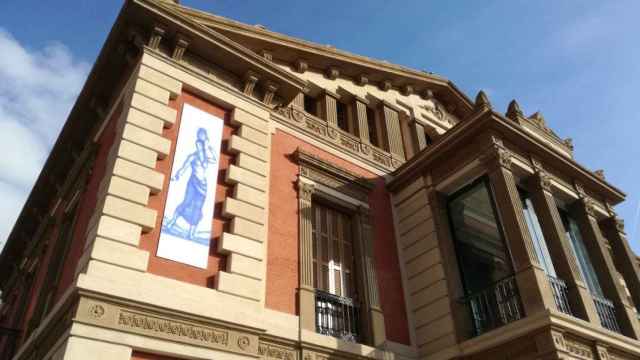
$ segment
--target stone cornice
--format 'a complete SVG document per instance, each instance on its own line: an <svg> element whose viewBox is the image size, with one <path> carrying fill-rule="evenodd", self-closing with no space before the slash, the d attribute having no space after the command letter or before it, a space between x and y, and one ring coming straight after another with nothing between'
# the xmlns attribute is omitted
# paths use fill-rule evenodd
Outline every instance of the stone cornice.
<svg viewBox="0 0 640 360"><path fill-rule="evenodd" d="M441 137L431 146L419 153L392 173L394 178L388 186L391 190L396 189L404 183L416 176L432 163L437 160L451 155L451 151L455 151L461 147L473 146L471 140L486 131L494 131L500 133L504 139L524 148L544 163L553 164L556 171L562 171L574 179L584 184L593 190L598 189L597 193L602 194L604 198L616 204L624 200L625 194L602 179L598 177L575 161L561 154L549 144L539 140L517 124L492 110L486 109L463 121L455 126Z"/></svg>
<svg viewBox="0 0 640 360"><path fill-rule="evenodd" d="M360 176L348 170L331 163L301 149L296 150L296 158L301 168L318 172L323 174L323 179L331 180L331 184L325 184L328 185L336 185L340 184L352 187L355 187L355 191L365 195L374 188L373 184ZM311 175L311 180L319 180L312 177Z"/></svg>

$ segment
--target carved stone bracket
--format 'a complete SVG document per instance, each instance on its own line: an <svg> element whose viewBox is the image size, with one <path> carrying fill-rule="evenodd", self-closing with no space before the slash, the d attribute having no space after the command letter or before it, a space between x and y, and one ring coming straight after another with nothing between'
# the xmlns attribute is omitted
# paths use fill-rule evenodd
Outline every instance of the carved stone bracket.
<svg viewBox="0 0 640 360"><path fill-rule="evenodd" d="M512 159L512 155L510 151L505 148L503 143L501 139L493 135L489 135L490 146L481 157L480 161L486 165L489 170L494 170L501 167L511 171Z"/></svg>
<svg viewBox="0 0 640 360"><path fill-rule="evenodd" d="M268 82L265 87L265 92L263 102L268 106L272 104L277 90L278 90L278 85L274 83L270 82Z"/></svg>
<svg viewBox="0 0 640 360"><path fill-rule="evenodd" d="M244 79L244 84L243 93L246 95L251 96L253 93L255 86L259 80L257 74L251 71L249 71L245 74Z"/></svg>
<svg viewBox="0 0 640 360"><path fill-rule="evenodd" d="M329 69L328 67L325 74L328 79L334 80L338 78L340 74L340 72L338 68L334 66L330 66Z"/></svg>
<svg viewBox="0 0 640 360"><path fill-rule="evenodd" d="M187 48L188 47L190 42L186 36L179 34L176 37L172 58L177 61L181 61Z"/></svg>
<svg viewBox="0 0 640 360"><path fill-rule="evenodd" d="M392 82L389 80L385 80L381 82L380 85L381 90L386 91L388 91L392 89Z"/></svg>
<svg viewBox="0 0 640 360"><path fill-rule="evenodd" d="M356 81L358 85L363 86L367 85L369 81L368 77L366 75L362 74L357 77L357 81Z"/></svg>
<svg viewBox="0 0 640 360"><path fill-rule="evenodd" d="M158 24L153 27L152 32L150 36L148 46L153 49L157 50L158 49L162 39L163 38L165 34L165 30L164 26Z"/></svg>
<svg viewBox="0 0 640 360"><path fill-rule="evenodd" d="M308 64L305 60L299 59L295 61L295 68L297 72L302 73L306 72L308 69Z"/></svg>

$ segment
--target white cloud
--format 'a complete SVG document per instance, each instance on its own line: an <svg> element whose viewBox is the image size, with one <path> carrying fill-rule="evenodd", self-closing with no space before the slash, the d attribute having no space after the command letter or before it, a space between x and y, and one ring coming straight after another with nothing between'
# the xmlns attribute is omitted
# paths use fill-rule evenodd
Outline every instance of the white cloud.
<svg viewBox="0 0 640 360"><path fill-rule="evenodd" d="M52 43L41 49L30 49L24 46L7 31L0 27L0 97L0 164L0 242L0 248L8 236L28 194L43 165L48 153L62 126L88 73L89 64L75 59L67 47L59 43Z"/></svg>

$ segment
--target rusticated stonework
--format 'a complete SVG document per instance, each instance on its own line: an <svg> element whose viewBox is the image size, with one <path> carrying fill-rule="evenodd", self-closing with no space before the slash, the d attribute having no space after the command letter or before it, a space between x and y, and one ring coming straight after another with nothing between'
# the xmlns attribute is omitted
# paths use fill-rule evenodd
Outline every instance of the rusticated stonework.
<svg viewBox="0 0 640 360"><path fill-rule="evenodd" d="M568 352L577 358L589 360L594 359L594 355L593 351L591 347L576 340L572 339L565 339L566 348Z"/></svg>
<svg viewBox="0 0 640 360"><path fill-rule="evenodd" d="M81 298L78 307L74 321L81 323L98 326L105 328L199 346L254 356L258 356L258 335L227 328L213 324L203 323L178 317L171 314L161 314L123 304L115 304L87 298ZM296 360L294 359L281 359L285 360Z"/></svg>

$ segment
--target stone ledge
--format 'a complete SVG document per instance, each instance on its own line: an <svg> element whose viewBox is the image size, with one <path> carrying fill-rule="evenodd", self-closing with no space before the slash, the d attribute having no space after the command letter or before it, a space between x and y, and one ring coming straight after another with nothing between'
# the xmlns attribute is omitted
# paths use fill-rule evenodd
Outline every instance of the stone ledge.
<svg viewBox="0 0 640 360"><path fill-rule="evenodd" d="M216 287L218 291L242 297L250 300L259 301L262 297L262 285L260 281L242 276L228 273L221 270L216 277Z"/></svg>

